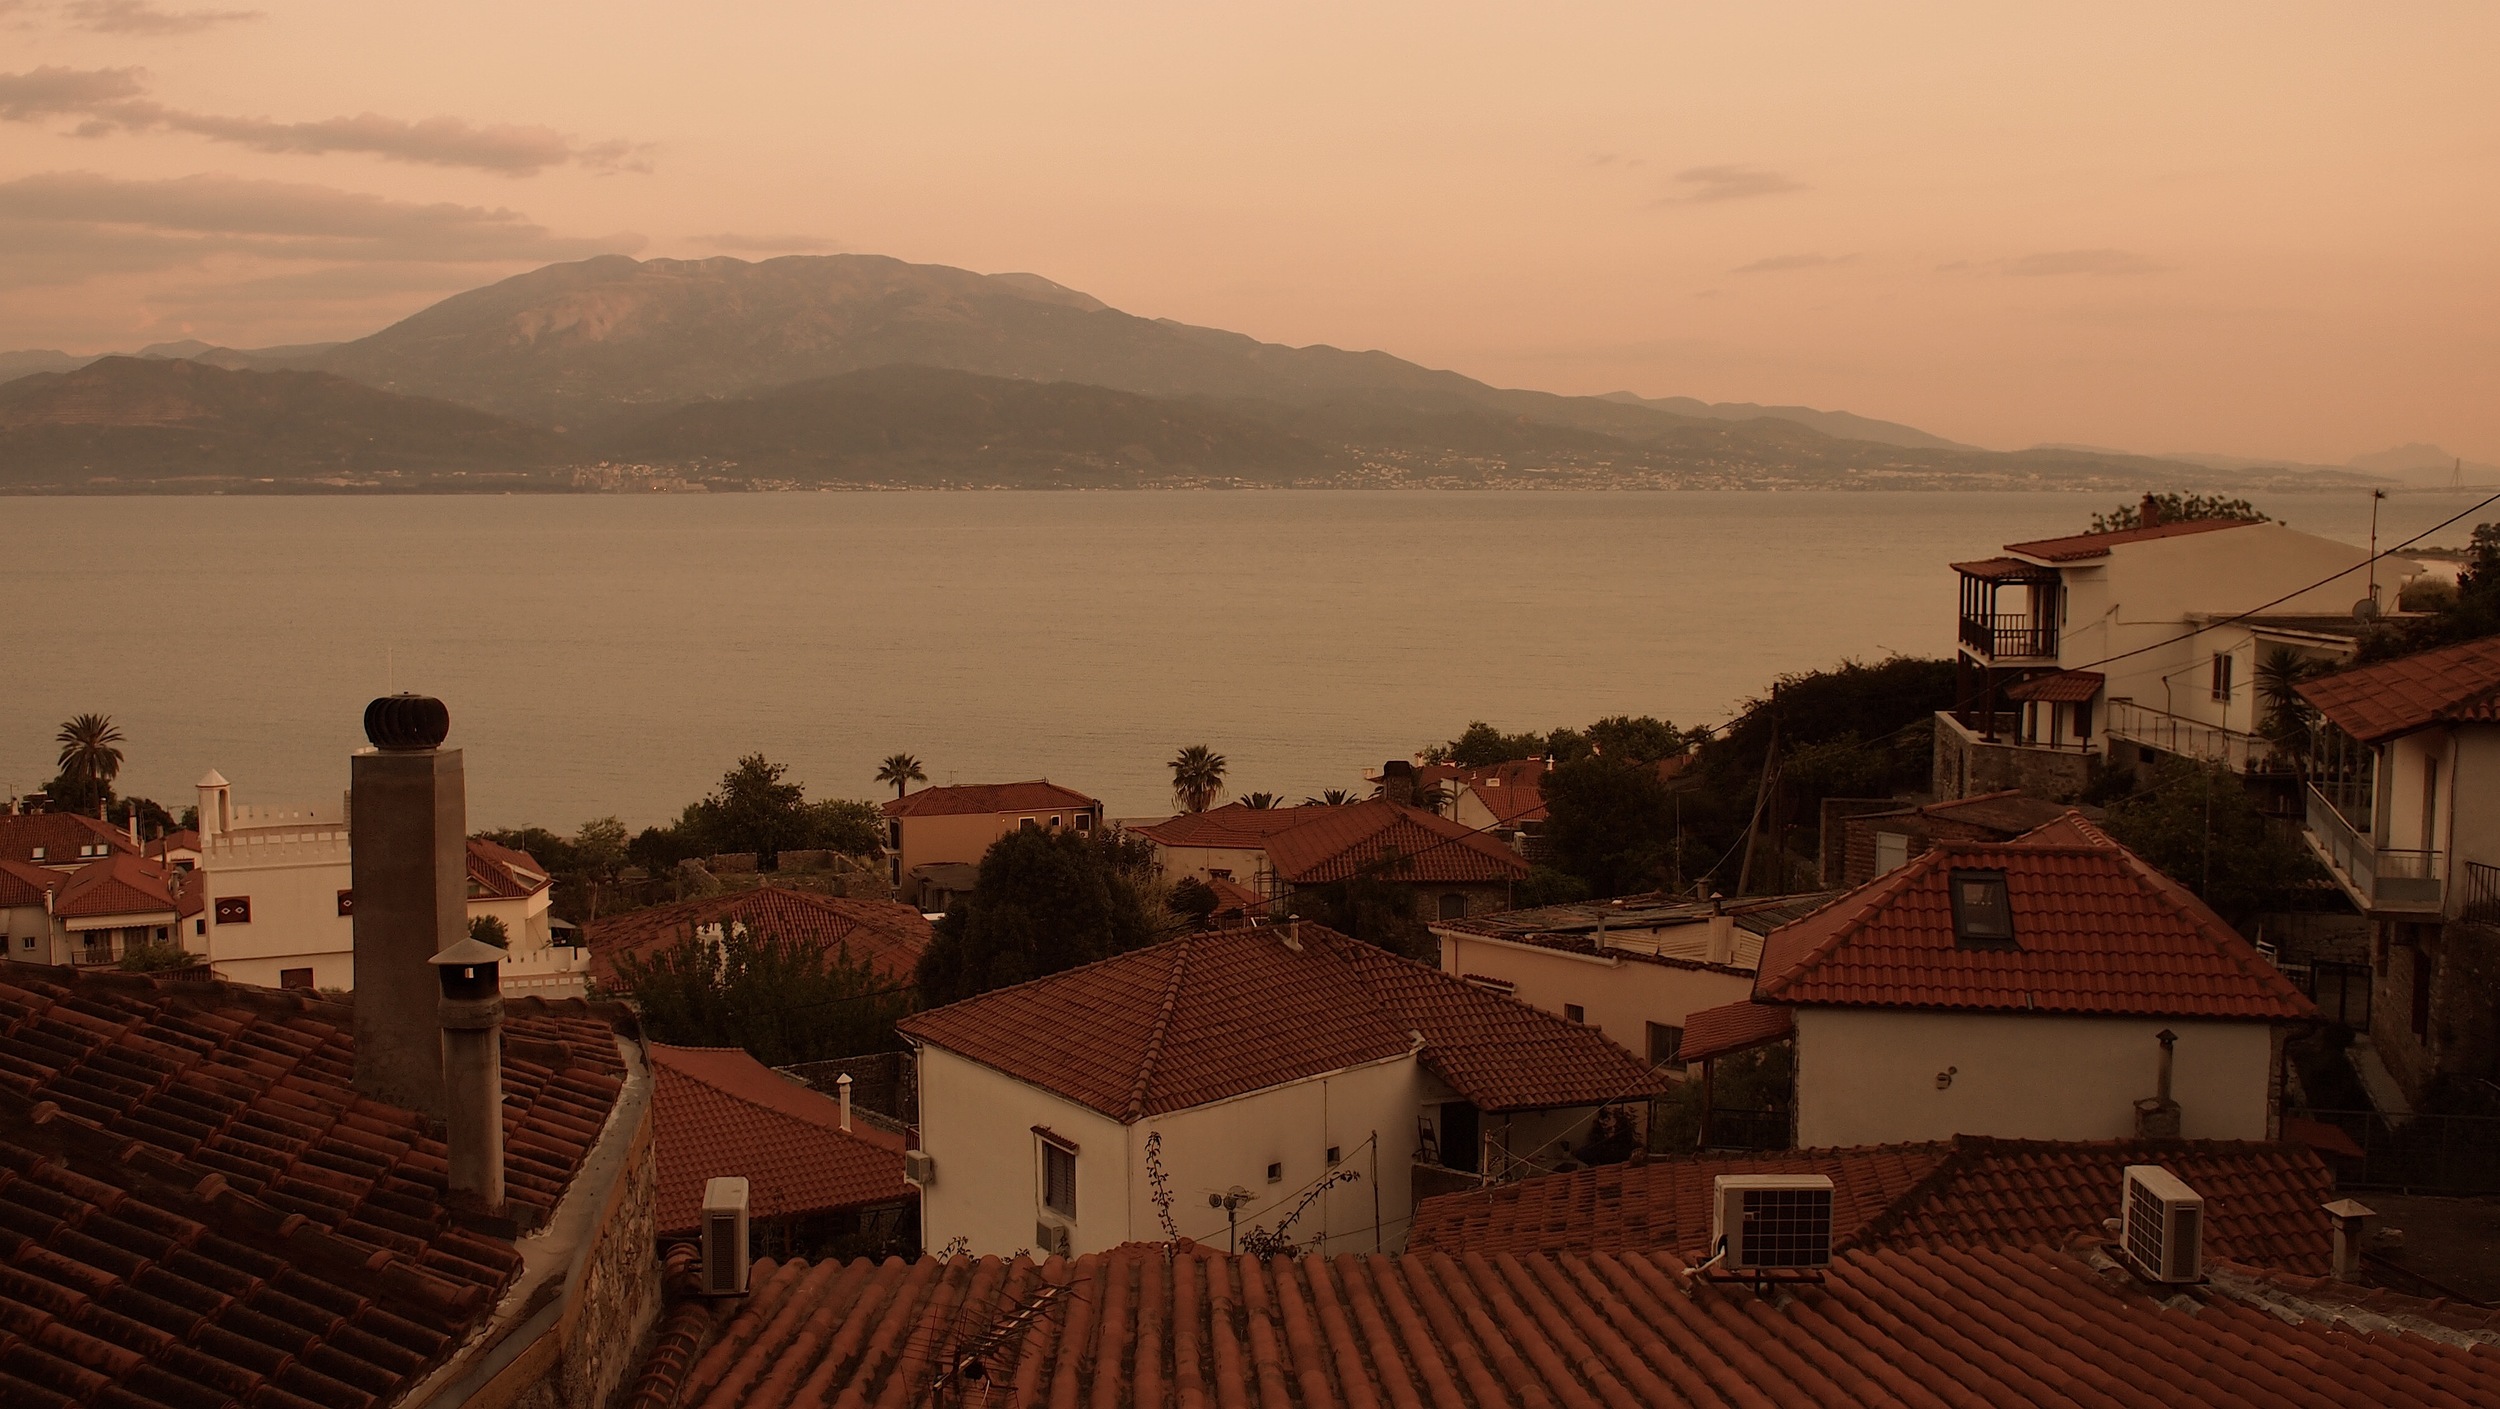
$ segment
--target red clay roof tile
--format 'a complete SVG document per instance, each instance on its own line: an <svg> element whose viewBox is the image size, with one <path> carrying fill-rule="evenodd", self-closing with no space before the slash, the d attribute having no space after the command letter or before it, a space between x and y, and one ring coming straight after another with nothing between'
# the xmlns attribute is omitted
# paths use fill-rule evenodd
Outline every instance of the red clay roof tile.
<svg viewBox="0 0 2500 1409"><path fill-rule="evenodd" d="M908 1201L914 1193L903 1177L904 1138L855 1114L850 1131L840 1129L840 1103L774 1072L740 1049L676 1047L653 1043L647 1049L654 1072L654 1127L659 1181L657 1226L662 1236L690 1233L699 1226L704 1185L713 1176L743 1176L750 1180L750 1214L756 1218L786 1217Z"/></svg>
<svg viewBox="0 0 2500 1409"><path fill-rule="evenodd" d="M54 913L65 918L90 919L128 915L167 914L178 909L172 879L166 869L131 852L118 852L79 868L54 896Z"/></svg>
<svg viewBox="0 0 2500 1409"><path fill-rule="evenodd" d="M2195 519L2160 524L2152 526L2007 544L2004 551L2056 564L2107 556L2112 548L2126 544L2179 537L2260 524L2262 519Z"/></svg>
<svg viewBox="0 0 2500 1409"><path fill-rule="evenodd" d="M1530 866L1521 856L1497 840L1430 812L1377 799L1345 806L1292 809L1319 814L1302 824L1276 833L1265 842L1270 865L1280 878L1293 885L1318 885L1369 874L1388 881L1428 884L1493 883L1525 879Z"/></svg>
<svg viewBox="0 0 2500 1409"><path fill-rule="evenodd" d="M886 817L990 814L1101 808L1099 800L1043 779L1005 784L933 786L881 804L881 810Z"/></svg>
<svg viewBox="0 0 2500 1409"><path fill-rule="evenodd" d="M2365 743L2375 743L2439 723L2500 723L2500 635L2348 670L2297 686L2297 691L2335 725Z"/></svg>
<svg viewBox="0 0 2500 1409"><path fill-rule="evenodd" d="M64 813L0 813L0 859L54 867L71 867L106 853L137 854L141 850L125 833L96 818Z"/></svg>
<svg viewBox="0 0 2500 1409"><path fill-rule="evenodd" d="M1420 1031L1423 1063L1469 1100L1490 1111L1598 1104L1656 1094L1665 1081L1599 1033L1307 922L1292 928L1265 925L1196 934L914 1015L898 1026L908 1037L970 1058L1118 1119L1133 1120L1403 1054ZM1089 1040L1070 1044L1064 1034L1080 1030Z"/></svg>
<svg viewBox="0 0 2500 1409"><path fill-rule="evenodd" d="M1137 826L1129 829L1166 847L1253 850L1263 849L1269 837L1312 821L1323 809L1318 805L1258 809L1236 801L1198 813L1181 813L1161 822Z"/></svg>

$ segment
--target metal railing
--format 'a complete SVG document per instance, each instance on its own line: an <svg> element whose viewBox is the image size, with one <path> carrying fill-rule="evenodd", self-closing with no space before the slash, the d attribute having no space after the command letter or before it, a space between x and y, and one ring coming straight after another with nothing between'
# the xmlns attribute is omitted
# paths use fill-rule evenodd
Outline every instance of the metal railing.
<svg viewBox="0 0 2500 1409"><path fill-rule="evenodd" d="M2272 742L2263 737L2184 717L2124 699L2110 700L2104 726L2108 735L2183 757L2224 764L2243 773L2267 760L2273 749Z"/></svg>
<svg viewBox="0 0 2500 1409"><path fill-rule="evenodd" d="M2306 789L2306 828L2309 838L2365 908L2436 913L2442 906L2441 853L2434 850L2382 848L2362 836L2325 795L2313 785Z"/></svg>
<svg viewBox="0 0 2500 1409"><path fill-rule="evenodd" d="M2289 1114L2333 1126L2352 1139L2362 1155L2328 1155L2341 1189L2376 1189L2434 1195L2500 1195L2500 1117L2422 1113L2394 1118L2370 1110L2293 1110Z"/></svg>
<svg viewBox="0 0 2500 1409"><path fill-rule="evenodd" d="M2470 861L2465 863L2464 892L2459 912L2459 919L2485 924L2500 925L2500 866Z"/></svg>
<svg viewBox="0 0 2500 1409"><path fill-rule="evenodd" d="M2054 623L2041 621L2028 614L1999 614L1963 616L1960 628L1961 644L1994 659L2054 659L2058 649L2058 632Z"/></svg>

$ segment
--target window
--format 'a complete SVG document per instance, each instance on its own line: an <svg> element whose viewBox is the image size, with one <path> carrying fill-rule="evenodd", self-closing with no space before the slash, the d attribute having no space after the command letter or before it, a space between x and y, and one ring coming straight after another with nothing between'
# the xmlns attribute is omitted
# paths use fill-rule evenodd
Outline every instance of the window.
<svg viewBox="0 0 2500 1409"><path fill-rule="evenodd" d="M2211 696L2213 700L2227 703L2233 698L2233 677L2234 657L2228 654L2218 653L2212 657Z"/></svg>
<svg viewBox="0 0 2500 1409"><path fill-rule="evenodd" d="M31 848L31 859L40 862L47 858L47 848L39 845Z"/></svg>
<svg viewBox="0 0 2500 1409"><path fill-rule="evenodd" d="M1020 819L1019 825L1021 829L1038 829L1037 818L1032 816L1025 816Z"/></svg>
<svg viewBox="0 0 2500 1409"><path fill-rule="evenodd" d="M1957 943L2009 943L2015 938L2005 871L1999 870L1955 869L1949 873L1950 899Z"/></svg>
<svg viewBox="0 0 2500 1409"><path fill-rule="evenodd" d="M1332 1145L1327 1147L1325 1159L1328 1167L1333 1168L1341 1162L1341 1147Z"/></svg>
<svg viewBox="0 0 2500 1409"><path fill-rule="evenodd" d="M1051 814L1048 820L1048 827L1053 830L1059 829L1063 824L1063 819L1061 814Z"/></svg>
<svg viewBox="0 0 2500 1409"><path fill-rule="evenodd" d="M1685 1030L1680 1026L1652 1022L1646 1025L1648 1044L1648 1059L1653 1067L1681 1071L1685 1066L1680 1050Z"/></svg>
<svg viewBox="0 0 2500 1409"><path fill-rule="evenodd" d="M1877 832L1874 837L1874 868L1877 875L1887 874L1908 864L1910 838L1905 834L1893 832Z"/></svg>
<svg viewBox="0 0 2500 1409"><path fill-rule="evenodd" d="M1088 812L1079 812L1075 814L1074 828L1081 832L1090 831L1092 827L1092 815Z"/></svg>
<svg viewBox="0 0 2500 1409"><path fill-rule="evenodd" d="M249 896L218 897L213 904L213 912L216 924L247 924L251 922L251 901Z"/></svg>
<svg viewBox="0 0 2500 1409"><path fill-rule="evenodd" d="M32 952L36 947L36 937L32 935L27 935L22 938L21 949Z"/></svg>
<svg viewBox="0 0 2500 1409"><path fill-rule="evenodd" d="M340 889L336 895L336 914L343 917L350 917L354 914L353 905L353 889Z"/></svg>
<svg viewBox="0 0 2500 1409"><path fill-rule="evenodd" d="M280 973L280 988L285 989L296 989L309 990L314 987L313 969L306 967L282 969Z"/></svg>
<svg viewBox="0 0 2500 1409"><path fill-rule="evenodd" d="M1437 917L1442 920L1464 919L1467 912L1467 897L1462 893L1445 893L1437 898Z"/></svg>
<svg viewBox="0 0 2500 1409"><path fill-rule="evenodd" d="M1583 1005L1575 1004L1565 1004L1564 1013L1567 1020L1576 1024L1585 1024L1585 1010Z"/></svg>
<svg viewBox="0 0 2500 1409"><path fill-rule="evenodd" d="M1266 1167L1266 1181L1270 1183L1280 1183L1282 1179L1282 1173L1283 1167L1281 1162L1270 1162Z"/></svg>
<svg viewBox="0 0 2500 1409"><path fill-rule="evenodd" d="M205 936L208 922L202 917L194 921L195 928L194 932L195 936Z"/></svg>
<svg viewBox="0 0 2500 1409"><path fill-rule="evenodd" d="M1066 1217L1073 1218L1076 1212L1076 1151L1045 1138L1041 1143L1042 1161L1042 1194L1045 1207Z"/></svg>
<svg viewBox="0 0 2500 1409"><path fill-rule="evenodd" d="M169 940L169 931L167 927L159 926L154 929L154 941L161 943Z"/></svg>

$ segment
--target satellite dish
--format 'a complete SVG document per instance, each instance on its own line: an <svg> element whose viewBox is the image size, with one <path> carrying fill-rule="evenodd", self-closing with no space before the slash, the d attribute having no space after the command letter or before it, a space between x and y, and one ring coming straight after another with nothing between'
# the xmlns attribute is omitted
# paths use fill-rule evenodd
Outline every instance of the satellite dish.
<svg viewBox="0 0 2500 1409"><path fill-rule="evenodd" d="M2380 616L2381 610L2376 599L2372 596L2359 599L2352 605L2351 614L2356 620L2364 622L2376 621Z"/></svg>

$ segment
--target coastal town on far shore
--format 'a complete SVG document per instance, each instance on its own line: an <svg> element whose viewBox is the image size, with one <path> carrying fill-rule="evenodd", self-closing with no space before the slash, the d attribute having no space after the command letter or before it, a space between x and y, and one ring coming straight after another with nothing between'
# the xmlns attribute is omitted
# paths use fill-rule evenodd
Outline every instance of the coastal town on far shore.
<svg viewBox="0 0 2500 1409"><path fill-rule="evenodd" d="M1969 542L1935 611L1950 658L1868 655L1777 678L1725 720L1479 721L1301 797L1264 791L1210 741L1171 742L1169 809L1121 816L1034 737L1018 776L936 784L908 738L846 797L755 751L668 822L474 828L459 699L376 697L327 797L276 797L204 756L188 797L124 796L125 761L195 746L125 734L106 699L59 726L55 778L0 818L0 1403L210 1406L1269 1405L2500 1403L2500 532L2469 512L2407 542L2361 546L2291 528L2239 497L2136 492L2061 537ZM611 464L573 476L583 490L703 488Z"/></svg>

